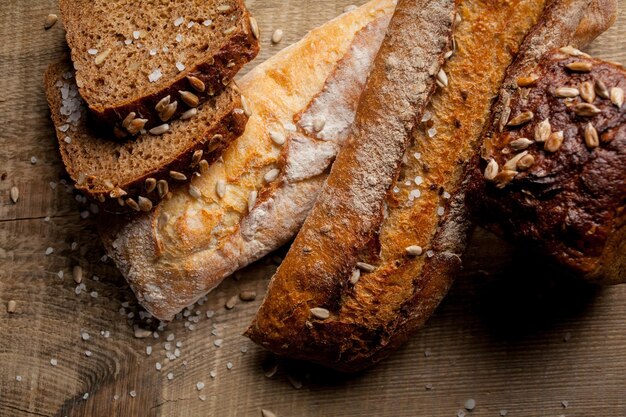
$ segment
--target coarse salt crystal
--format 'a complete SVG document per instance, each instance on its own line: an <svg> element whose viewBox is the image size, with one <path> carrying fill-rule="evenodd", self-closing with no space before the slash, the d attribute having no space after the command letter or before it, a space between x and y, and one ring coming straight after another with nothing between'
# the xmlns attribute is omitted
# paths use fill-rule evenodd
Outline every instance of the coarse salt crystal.
<svg viewBox="0 0 626 417"><path fill-rule="evenodd" d="M415 199L420 197L421 195L421 191L417 189L415 189L410 192L408 197L409 201L413 201Z"/></svg>
<svg viewBox="0 0 626 417"><path fill-rule="evenodd" d="M51 247L48 247L45 251L45 255L49 255L53 253L54 251L55 250Z"/></svg>
<svg viewBox="0 0 626 417"><path fill-rule="evenodd" d="M138 39L140 38L140 31L133 31L133 38L137 40Z"/></svg>
<svg viewBox="0 0 626 417"><path fill-rule="evenodd" d="M232 369L233 367L233 366L232 362L227 362L227 365L226 366L228 370Z"/></svg>
<svg viewBox="0 0 626 417"><path fill-rule="evenodd" d="M437 208L437 215L442 216L444 215L445 211L444 207L441 207L441 206Z"/></svg>
<svg viewBox="0 0 626 417"><path fill-rule="evenodd" d="M98 50L93 48L89 49L87 50L89 51L87 51L89 55L96 55L98 54Z"/></svg>
<svg viewBox="0 0 626 417"><path fill-rule="evenodd" d="M169 380L173 380L174 376L175 375L171 372L167 374L167 379Z"/></svg>
<svg viewBox="0 0 626 417"><path fill-rule="evenodd" d="M57 359L53 358L50 360L50 364L53 366L57 366L58 364L58 363Z"/></svg>
<svg viewBox="0 0 626 417"><path fill-rule="evenodd" d="M155 365L156 369L160 371L162 368L162 366L160 362L157 362Z"/></svg>
<svg viewBox="0 0 626 417"><path fill-rule="evenodd" d="M92 352L89 350L87 350L84 352L85 356L90 357L92 356Z"/></svg>
<svg viewBox="0 0 626 417"><path fill-rule="evenodd" d="M65 132L69 129L70 125L68 124L64 124L60 126L59 129L61 132Z"/></svg>
<svg viewBox="0 0 626 417"><path fill-rule="evenodd" d="M223 343L223 339L217 339L214 341L214 345L217 347L221 347L222 343Z"/></svg>
<svg viewBox="0 0 626 417"><path fill-rule="evenodd" d="M414 180L415 184L417 185L421 185L423 182L423 178L420 176L416 176Z"/></svg>
<svg viewBox="0 0 626 417"><path fill-rule="evenodd" d="M177 27L183 24L184 22L184 18L182 17L178 17L178 18L174 20L174 25Z"/></svg>
<svg viewBox="0 0 626 417"><path fill-rule="evenodd" d="M124 41L125 45L128 45L132 44L133 40L132 42L132 39L127 39Z"/></svg>
<svg viewBox="0 0 626 417"><path fill-rule="evenodd" d="M175 63L176 68L180 71L183 71L185 69L185 65L181 62L179 61Z"/></svg>
<svg viewBox="0 0 626 417"><path fill-rule="evenodd" d="M414 157L416 160L420 160L421 158L421 154L420 152L416 152L414 153Z"/></svg>
<svg viewBox="0 0 626 417"><path fill-rule="evenodd" d="M151 347L150 345L146 347L146 353L147 355L151 355L152 353L152 345Z"/></svg>
<svg viewBox="0 0 626 417"><path fill-rule="evenodd" d="M215 370L211 370L213 371L210 371L210 374L211 378L215 378L217 376L217 372Z"/></svg>
<svg viewBox="0 0 626 417"><path fill-rule="evenodd" d="M157 54L157 50L155 49L151 49L149 52L150 55L153 56Z"/></svg>
<svg viewBox="0 0 626 417"><path fill-rule="evenodd" d="M184 37L180 34L177 34L175 39L177 40L175 41L179 43L182 42L183 38Z"/></svg>
<svg viewBox="0 0 626 417"><path fill-rule="evenodd" d="M207 27L211 25L212 25L213 21L210 19L206 19L202 24Z"/></svg>
<svg viewBox="0 0 626 417"><path fill-rule="evenodd" d="M204 382L197 382L196 387L198 391L202 390L205 386Z"/></svg>
<svg viewBox="0 0 626 417"><path fill-rule="evenodd" d="M153 72L148 75L148 78L150 82L155 82L161 78L162 76L161 70L157 68Z"/></svg>
<svg viewBox="0 0 626 417"><path fill-rule="evenodd" d="M192 28L195 24L195 22L194 21L190 21L189 23L188 21L187 28Z"/></svg>

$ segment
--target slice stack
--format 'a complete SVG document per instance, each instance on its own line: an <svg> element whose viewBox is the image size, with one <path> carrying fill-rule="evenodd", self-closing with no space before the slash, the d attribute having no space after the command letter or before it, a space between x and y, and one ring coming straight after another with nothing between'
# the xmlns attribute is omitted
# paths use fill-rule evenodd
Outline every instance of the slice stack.
<svg viewBox="0 0 626 417"><path fill-rule="evenodd" d="M142 3L118 2L112 7L103 1L61 0L61 9L71 51L73 68L68 60L50 66L45 77L46 91L64 163L77 188L101 203L115 202L106 206L115 211L122 207L138 211L147 211L162 198L167 198L172 185L186 184L194 174L199 174L218 158L229 143L243 132L248 117L247 107L232 79L238 70L258 53L258 28L240 0Z"/></svg>

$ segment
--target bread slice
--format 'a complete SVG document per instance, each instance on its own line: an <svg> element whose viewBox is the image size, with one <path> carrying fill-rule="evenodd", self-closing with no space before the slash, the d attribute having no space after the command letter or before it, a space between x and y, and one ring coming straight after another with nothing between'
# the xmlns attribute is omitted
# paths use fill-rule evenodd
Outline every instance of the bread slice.
<svg viewBox="0 0 626 417"><path fill-rule="evenodd" d="M120 125L131 111L139 118L147 120L144 128L148 129L174 119L190 108L223 90L242 66L258 54L258 28L241 0L180 0L170 1L122 0L114 2L103 0L60 0L60 7L80 93L91 111L95 120L103 126L117 127L116 134L122 137L130 133ZM157 106L158 102L168 96L171 106Z"/></svg>
<svg viewBox="0 0 626 417"><path fill-rule="evenodd" d="M256 342L277 354L313 361L343 371L356 371L381 360L425 323L445 295L461 265L461 259L471 226L465 205L466 169L478 148L483 130L488 121L493 97L497 95L510 62L531 62L553 45L579 41L573 35L588 10L589 0L527 1L494 5L480 0L463 0L458 3L459 18L455 33L456 49L438 77L442 88L433 97L420 126L413 131L414 142L404 155L400 169L389 176L383 170L371 172L381 154L388 154L388 150L355 154L348 143L341 151L316 202L283 262L271 281L264 301L246 334ZM373 205L372 198L380 182L390 185L387 195L382 194L384 205ZM358 125L361 109L360 105L352 132L359 134ZM346 193L347 184L354 184L356 184ZM486 36L498 32L498 37ZM368 114L369 121L377 120Z"/></svg>
<svg viewBox="0 0 626 417"><path fill-rule="evenodd" d="M86 108L78 93L69 61L49 65L45 75L45 88L53 122L55 126L62 158L68 172L79 190L103 203L114 201L107 206L118 210L123 206L138 210L148 211L154 203L169 195L170 186L184 184L196 172L206 168L222 154L224 148L243 132L247 118L242 109L240 95L236 86L229 86L219 95L208 100L192 111L195 115L186 120L173 120L168 131L160 135L142 135L137 140L115 141L99 136L97 132L89 126Z"/></svg>

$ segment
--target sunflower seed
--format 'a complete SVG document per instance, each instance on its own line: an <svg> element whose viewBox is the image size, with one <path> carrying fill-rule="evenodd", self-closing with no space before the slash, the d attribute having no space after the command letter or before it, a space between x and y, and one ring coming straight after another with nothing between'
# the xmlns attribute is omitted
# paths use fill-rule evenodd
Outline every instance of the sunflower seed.
<svg viewBox="0 0 626 417"><path fill-rule="evenodd" d="M539 76L535 74L531 74L531 75L523 77L519 77L516 82L517 82L518 87L522 88L532 86L539 78Z"/></svg>
<svg viewBox="0 0 626 417"><path fill-rule="evenodd" d="M73 279L75 282L75 283L79 284L82 282L83 276L83 270L81 266L79 265L74 265L72 273Z"/></svg>
<svg viewBox="0 0 626 417"><path fill-rule="evenodd" d="M454 53L454 50L451 50L447 51L444 55L444 59L448 60L449 59L451 58Z"/></svg>
<svg viewBox="0 0 626 417"><path fill-rule="evenodd" d="M154 333L150 330L141 328L135 324L134 329L134 337L137 338L145 338L149 337ZM159 367L156 368L159 369Z"/></svg>
<svg viewBox="0 0 626 417"><path fill-rule="evenodd" d="M241 96L241 102L244 113L247 117L250 117L252 114L249 104L246 98L242 95Z"/></svg>
<svg viewBox="0 0 626 417"><path fill-rule="evenodd" d="M257 21L256 20L254 17L250 16L249 19L249 21L252 33L256 40L260 38L260 33Z"/></svg>
<svg viewBox="0 0 626 417"><path fill-rule="evenodd" d="M535 163L535 159L532 154L527 154L518 160L516 167L517 170L524 171L530 168Z"/></svg>
<svg viewBox="0 0 626 417"><path fill-rule="evenodd" d="M138 205L141 211L148 212L152 209L153 205L150 199L146 198L142 196L138 196Z"/></svg>
<svg viewBox="0 0 626 417"><path fill-rule="evenodd" d="M225 35L229 35L233 33L237 30L237 27L235 25L224 30L223 33Z"/></svg>
<svg viewBox="0 0 626 417"><path fill-rule="evenodd" d="M484 178L489 181L494 180L498 173L499 169L498 163L494 160L496 159L491 158L484 172Z"/></svg>
<svg viewBox="0 0 626 417"><path fill-rule="evenodd" d="M591 103L595 100L596 96L595 89L594 91L594 86L588 81L586 81L580 84L580 95L586 102Z"/></svg>
<svg viewBox="0 0 626 417"><path fill-rule="evenodd" d="M277 417L276 414L271 411L266 409L262 409L262 417Z"/></svg>
<svg viewBox="0 0 626 417"><path fill-rule="evenodd" d="M582 72L586 73L591 71L593 66L591 62L583 61L575 61L566 65L567 68L572 71L577 72Z"/></svg>
<svg viewBox="0 0 626 417"><path fill-rule="evenodd" d="M164 123L149 130L149 133L153 135L160 135L166 133L169 129L169 125L166 123Z"/></svg>
<svg viewBox="0 0 626 417"><path fill-rule="evenodd" d="M534 137L536 142L545 142L551 134L551 125L548 118L547 118L536 125L534 132Z"/></svg>
<svg viewBox="0 0 626 417"><path fill-rule="evenodd" d="M612 87L610 91L610 99L613 104L620 109L622 106L624 102L624 92L622 88L618 87Z"/></svg>
<svg viewBox="0 0 626 417"><path fill-rule="evenodd" d="M587 103L578 103L572 107L575 114L579 116L587 117L591 117L601 113L601 110L594 105Z"/></svg>
<svg viewBox="0 0 626 417"><path fill-rule="evenodd" d="M563 131L557 131L559 132L554 132L550 135L548 139L544 144L544 149L547 151L552 152L556 152L561 146L563 142L564 138Z"/></svg>
<svg viewBox="0 0 626 417"><path fill-rule="evenodd" d="M255 190L254 190L250 192L248 196L248 209L250 212L254 208L258 194L259 193Z"/></svg>
<svg viewBox="0 0 626 417"><path fill-rule="evenodd" d="M423 251L422 247L417 245L413 245L405 248L406 253L410 256L418 256L422 255Z"/></svg>
<svg viewBox="0 0 626 417"><path fill-rule="evenodd" d="M204 159L200 161L198 165L200 174L205 174L207 171L208 173L209 165L209 164L207 160Z"/></svg>
<svg viewBox="0 0 626 417"><path fill-rule="evenodd" d="M159 180L157 183L157 191L160 198L164 198L168 193L169 189L168 184L166 180Z"/></svg>
<svg viewBox="0 0 626 417"><path fill-rule="evenodd" d="M226 185L224 180L220 179L218 179L216 183L216 194L217 194L219 198L223 198L225 194L226 190Z"/></svg>
<svg viewBox="0 0 626 417"><path fill-rule="evenodd" d="M269 183L272 182L277 179L280 173L280 170L276 168L275 168L273 169L272 169L265 174L264 177L265 182Z"/></svg>
<svg viewBox="0 0 626 417"><path fill-rule="evenodd" d="M230 5L222 4L224 5L219 5L217 8L218 11L222 12L226 12L231 10L231 6Z"/></svg>
<svg viewBox="0 0 626 417"><path fill-rule="evenodd" d="M449 83L449 81L447 75L443 69L440 69L438 73L437 74L437 81L439 81L443 87L447 87Z"/></svg>
<svg viewBox="0 0 626 417"><path fill-rule="evenodd" d="M127 192L119 187L115 189L110 191L109 196L112 198L119 198L124 196L127 195Z"/></svg>
<svg viewBox="0 0 626 417"><path fill-rule="evenodd" d="M515 140L514 140L509 143L510 148L514 151L520 151L526 149L535 142L531 140L526 138L520 138Z"/></svg>
<svg viewBox="0 0 626 417"><path fill-rule="evenodd" d="M566 46L561 48L560 47L560 51L564 53L572 56L581 57L590 57L589 55L571 46Z"/></svg>
<svg viewBox="0 0 626 417"><path fill-rule="evenodd" d="M270 130L269 134L272 141L276 144L280 146L284 144L286 140L286 137L284 133L280 131L276 131Z"/></svg>
<svg viewBox="0 0 626 417"><path fill-rule="evenodd" d="M600 97L605 99L609 99L610 95L609 91L603 81L599 80L595 80L594 87L595 93Z"/></svg>
<svg viewBox="0 0 626 417"><path fill-rule="evenodd" d="M235 295L231 297L225 302L225 308L229 310L233 309L237 303L238 299L239 299L238 295Z"/></svg>
<svg viewBox="0 0 626 417"><path fill-rule="evenodd" d="M239 296L240 300L245 301L252 301L256 299L257 295L258 294L254 291L246 290L239 292Z"/></svg>
<svg viewBox="0 0 626 417"><path fill-rule="evenodd" d="M517 169L517 165L518 161L528 154L528 151L524 151L516 155L505 163L503 167L503 170L507 171L516 171Z"/></svg>
<svg viewBox="0 0 626 417"><path fill-rule="evenodd" d="M375 266L372 265L364 262L357 262L356 265L356 267L362 271L367 272L372 272L376 269Z"/></svg>
<svg viewBox="0 0 626 417"><path fill-rule="evenodd" d="M96 66L101 66L104 62L111 52L111 48L107 48L107 49L95 57L94 62Z"/></svg>
<svg viewBox="0 0 626 417"><path fill-rule="evenodd" d="M180 96L184 103L191 107L197 107L199 104L199 100L198 96L188 91L179 91Z"/></svg>
<svg viewBox="0 0 626 417"><path fill-rule="evenodd" d="M156 111L160 113L164 111L165 107L170 104L171 97L169 96L171 95L168 95L164 97L156 104L155 109Z"/></svg>
<svg viewBox="0 0 626 417"><path fill-rule="evenodd" d="M360 278L361 272L360 274L360 269L357 268L352 271L349 281L352 285L355 285L358 281Z"/></svg>
<svg viewBox="0 0 626 417"><path fill-rule="evenodd" d="M146 119L138 118L134 118L129 124L127 128L127 131L132 135L136 134L142 129L143 129L148 120Z"/></svg>
<svg viewBox="0 0 626 417"><path fill-rule="evenodd" d="M149 193L153 191L156 187L156 179L150 177L145 180L145 189L147 193Z"/></svg>
<svg viewBox="0 0 626 417"><path fill-rule="evenodd" d="M7 304L7 312L10 313L14 313L16 310L17 304L15 300L9 300Z"/></svg>
<svg viewBox="0 0 626 417"><path fill-rule="evenodd" d="M173 179L179 181L183 181L187 180L187 176L182 173L177 171L170 170L172 171L169 171L169 176Z"/></svg>
<svg viewBox="0 0 626 417"><path fill-rule="evenodd" d="M187 80L188 80L193 89L199 92L204 92L206 88L206 87L203 81L198 78L194 76L187 76Z"/></svg>
<svg viewBox="0 0 626 417"><path fill-rule="evenodd" d="M283 37L283 31L280 29L276 29L273 33L271 37L271 41L273 44L277 44L280 43Z"/></svg>
<svg viewBox="0 0 626 417"><path fill-rule="evenodd" d="M49 29L55 25L58 20L58 16L55 14L48 14L45 19L44 22L44 27L46 30Z"/></svg>
<svg viewBox="0 0 626 417"><path fill-rule="evenodd" d="M13 203L17 203L17 202L19 198L19 191L18 187L14 186L10 188L10 198Z"/></svg>
<svg viewBox="0 0 626 417"><path fill-rule="evenodd" d="M599 146L599 137L597 131L590 121L585 127L584 132L584 136L585 142L588 148L591 149L595 148Z"/></svg>
<svg viewBox="0 0 626 417"><path fill-rule="evenodd" d="M310 313L315 317L322 320L328 319L330 317L330 313L327 309L319 307L315 307L310 309Z"/></svg>
<svg viewBox="0 0 626 417"><path fill-rule="evenodd" d="M202 197L202 193L201 192L198 188L191 184L189 186L189 193L192 198L199 199Z"/></svg>
<svg viewBox="0 0 626 417"><path fill-rule="evenodd" d="M516 171L504 170L499 173L498 173L494 179L497 188L504 188L508 183L512 181L517 174L518 172Z"/></svg>
<svg viewBox="0 0 626 417"><path fill-rule="evenodd" d="M161 121L165 122L169 120L173 116L177 109L178 102L174 100L174 102L168 104L164 107L163 111L159 113L159 117Z"/></svg>
<svg viewBox="0 0 626 417"><path fill-rule="evenodd" d="M132 209L136 211L140 211L140 208L136 201L131 198L128 198L125 200L125 204Z"/></svg>
<svg viewBox="0 0 626 417"><path fill-rule="evenodd" d="M132 120L136 117L136 113L134 112L129 112L129 113L126 117L122 122L122 127L126 129L129 125Z"/></svg>
<svg viewBox="0 0 626 417"><path fill-rule="evenodd" d="M530 111L524 111L512 119L507 123L507 126L516 127L516 126L520 126L531 121L534 116L534 114Z"/></svg>
<svg viewBox="0 0 626 417"><path fill-rule="evenodd" d="M192 108L188 110L181 114L180 118L183 120L186 120L191 118L196 115L197 115L197 111L198 112L196 108Z"/></svg>
<svg viewBox="0 0 626 417"><path fill-rule="evenodd" d="M561 98L566 98L575 97L579 95L580 94L578 89L571 87L560 87L555 90L555 96Z"/></svg>
<svg viewBox="0 0 626 417"><path fill-rule="evenodd" d="M504 128L507 124L509 120L511 112L511 108L509 106L505 105L502 110L502 111L500 115L499 126L499 131L502 132Z"/></svg>

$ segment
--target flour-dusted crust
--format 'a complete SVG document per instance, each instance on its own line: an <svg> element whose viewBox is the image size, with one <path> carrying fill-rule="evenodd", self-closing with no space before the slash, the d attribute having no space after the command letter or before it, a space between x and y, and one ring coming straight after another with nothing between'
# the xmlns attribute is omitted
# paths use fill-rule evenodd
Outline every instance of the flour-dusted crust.
<svg viewBox="0 0 626 417"><path fill-rule="evenodd" d="M355 207L343 207L341 199L326 213L315 212L317 208L330 206L325 200L316 204L270 285L266 298L247 333L254 341L279 354L312 361L344 371L355 371L382 359L425 322L444 296L461 264L460 257L464 250L470 226L465 205L466 171L469 161L478 148L485 123L488 119L492 98L498 93L508 67L517 56L514 66L527 65L543 53L548 45L569 43L588 8L589 1L566 0L554 2L544 10L544 1L520 1L495 5L470 0L459 3L460 22L455 33L457 50L444 67L448 85L435 94L420 126L413 131L415 143L406 151L396 182L389 187L381 223L375 216L365 217L367 224L358 224L351 214ZM338 159L321 194L331 198L330 187L336 188L342 172L335 169ZM350 236L369 227L375 232L369 242L357 242L357 252ZM369 162L354 156L350 166L353 171ZM312 307L328 310L328 318L321 314ZM350 148L344 146L339 158ZM376 158L379 154L373 153L368 158ZM496 32L501 37L488 36Z"/></svg>
<svg viewBox="0 0 626 417"><path fill-rule="evenodd" d="M313 31L301 41L287 48L254 69L240 80L239 85L250 106L252 113L244 132L223 155L223 163L216 163L191 183L203 194L200 199L193 198L184 190L174 191L171 200L159 204L152 213L128 220L110 218L101 235L109 252L144 306L158 318L167 320L208 292L229 274L279 247L294 236L314 202L337 151L347 135L356 110L356 105L395 4L393 0L374 0L359 8L344 14ZM264 177L272 178L276 169L280 173L269 184ZM316 124L318 131L310 131L308 125Z"/></svg>

